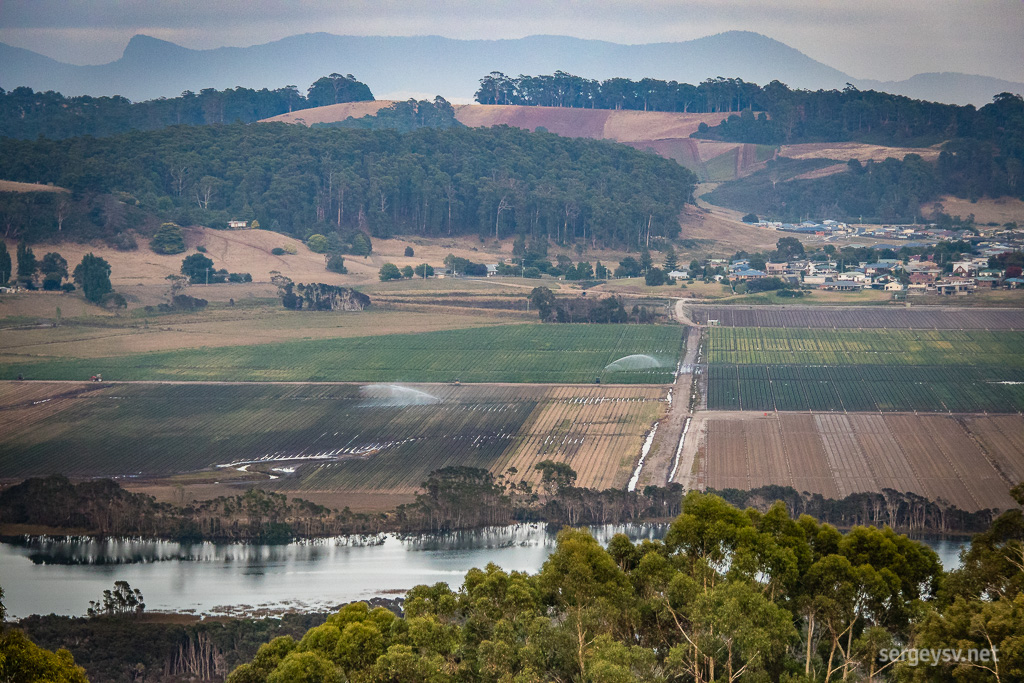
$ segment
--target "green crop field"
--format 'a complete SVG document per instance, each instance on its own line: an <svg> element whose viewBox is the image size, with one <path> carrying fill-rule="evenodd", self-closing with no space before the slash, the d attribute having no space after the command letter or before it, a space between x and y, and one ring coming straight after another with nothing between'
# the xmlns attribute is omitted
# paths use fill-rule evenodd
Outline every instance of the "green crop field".
<svg viewBox="0 0 1024 683"><path fill-rule="evenodd" d="M959 365L978 366L989 365L1010 368L1024 368L1024 332L972 330L962 331L955 330L817 329L727 327L715 327L708 330L706 356L709 363L753 364L902 365Z"/></svg>
<svg viewBox="0 0 1024 683"><path fill-rule="evenodd" d="M986 412L1024 412L1024 332L957 331L760 328L712 328L708 330L706 346L708 363L708 408L720 410L758 410Z"/></svg>
<svg viewBox="0 0 1024 683"><path fill-rule="evenodd" d="M708 408L713 410L798 411L893 411L1010 413L1024 411L1024 371L972 366L883 366L739 365L715 364L708 367Z"/></svg>
<svg viewBox="0 0 1024 683"><path fill-rule="evenodd" d="M449 382L457 379L466 382L570 383L601 381L615 383L671 383L682 345L682 328L675 326L571 324L524 324L411 334L398 334L352 338L304 340L267 344L132 354L115 357L39 361L0 366L0 379L13 379L22 374L27 379L82 380L100 372L106 380L275 381ZM659 361L658 367L607 371L603 368L617 359L634 354L646 354Z"/></svg>

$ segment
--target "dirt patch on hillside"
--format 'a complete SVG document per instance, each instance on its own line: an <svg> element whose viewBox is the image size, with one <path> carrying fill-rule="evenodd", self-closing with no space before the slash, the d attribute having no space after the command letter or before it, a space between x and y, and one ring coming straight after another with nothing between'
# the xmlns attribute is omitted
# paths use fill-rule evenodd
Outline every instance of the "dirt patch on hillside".
<svg viewBox="0 0 1024 683"><path fill-rule="evenodd" d="M785 157L796 159L808 159L817 158L832 159L845 162L855 158L864 163L869 160L882 161L889 157L902 160L907 154L917 154L927 161L933 161L937 159L941 150L938 145L926 148L896 147L891 147L858 143L806 143L794 145L785 145L780 148L779 155Z"/></svg>
<svg viewBox="0 0 1024 683"><path fill-rule="evenodd" d="M960 216L964 218L973 213L975 217L975 222L982 225L993 222L1001 225L1012 221L1024 226L1024 201L1007 197L992 199L986 198L973 202L969 200L950 196L943 196L939 200L943 207L943 211L952 216ZM930 216L933 210L934 203L928 203L921 206L924 214Z"/></svg>
<svg viewBox="0 0 1024 683"><path fill-rule="evenodd" d="M393 105L395 101L385 100L362 102L351 102L300 110L272 117L263 121L270 122L300 123L308 126L317 123L326 123L342 121L350 117L358 118L368 115L375 115L379 109Z"/></svg>
<svg viewBox="0 0 1024 683"><path fill-rule="evenodd" d="M27 183L12 181L0 180L0 192L13 192L17 193L38 192L69 192L69 190L57 186L31 183Z"/></svg>
<svg viewBox="0 0 1024 683"><path fill-rule="evenodd" d="M506 125L532 130L541 125L550 132L565 136L615 140L621 142L649 142L669 139L688 138L703 122L713 127L725 119L729 114L703 114L614 110L508 105L455 105L456 119L465 125L475 127ZM393 101L346 103L297 111L273 117L265 120L306 124L341 121L347 118L374 114L381 108L392 105Z"/></svg>
<svg viewBox="0 0 1024 683"><path fill-rule="evenodd" d="M715 210L687 205L680 217L681 239L711 240L717 242L716 251L740 250L751 251L773 249L779 237L777 231L742 223L736 215L735 219L727 217L729 210L714 208Z"/></svg>
<svg viewBox="0 0 1024 683"><path fill-rule="evenodd" d="M530 130L542 126L552 133L569 137L604 138L606 123L613 112L606 110L548 107L535 107L504 105L464 105L456 108L456 118L463 124L473 127L488 127L496 125L507 125Z"/></svg>

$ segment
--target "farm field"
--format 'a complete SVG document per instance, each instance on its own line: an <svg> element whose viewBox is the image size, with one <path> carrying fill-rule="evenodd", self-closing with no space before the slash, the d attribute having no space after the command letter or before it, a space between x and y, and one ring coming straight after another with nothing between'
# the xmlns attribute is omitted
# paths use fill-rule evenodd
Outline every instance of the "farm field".
<svg viewBox="0 0 1024 683"><path fill-rule="evenodd" d="M699 450L698 480L709 489L747 489L768 485L790 486L798 490L838 499L853 493L891 489L949 503L965 510L1014 507L1008 488L1024 479L1024 452L1021 448L1024 420L1021 416L957 416L897 414L812 414L772 413L767 416L708 412L700 416L695 432L704 434ZM682 480L688 473L679 473L676 480Z"/></svg>
<svg viewBox="0 0 1024 683"><path fill-rule="evenodd" d="M283 309L275 299L272 303L239 304L234 307L211 305L203 311L140 317L101 317L84 310L82 319L73 319L76 299L64 299L39 292L5 297L0 304L0 314L20 311L21 315L0 320L0 364L18 364L75 358L92 358L147 352L262 344L307 339L336 339L365 336L369 333L380 335L425 332L518 323L523 321L505 312L447 310L445 315L405 310L388 310L379 307L357 312L299 312ZM55 327L54 303L61 307L64 316L61 323Z"/></svg>
<svg viewBox="0 0 1024 683"><path fill-rule="evenodd" d="M929 330L758 328L711 327L706 329L707 407L712 410L792 411L797 410L856 412L861 411L988 412L1007 413L1024 412L1024 333L1014 331L958 330Z"/></svg>
<svg viewBox="0 0 1024 683"><path fill-rule="evenodd" d="M874 307L862 308L771 307L745 308L728 306L696 306L691 309L691 318L699 324L707 324L708 319L717 320L719 326L728 327L821 328L857 328L979 330L1024 330L1024 309L942 308L943 309Z"/></svg>
<svg viewBox="0 0 1024 683"><path fill-rule="evenodd" d="M832 411L908 411L965 413L970 412L1017 413L1024 411L1024 370L1002 368L995 366L930 366L868 365L846 366L808 365L718 365L709 365L707 377L707 407L711 410L791 411L796 410Z"/></svg>
<svg viewBox="0 0 1024 683"><path fill-rule="evenodd" d="M645 434L666 409L663 387L484 385L359 385L353 384L289 385L153 383L121 384L7 382L0 384L0 470L9 479L60 472L72 476L114 476L133 481L208 471L205 479L244 479L284 491L373 493L412 493L434 469L455 465L481 467L512 480L539 481L532 465L545 459L567 462L579 473L579 486L624 487L636 463Z"/></svg>
<svg viewBox="0 0 1024 683"><path fill-rule="evenodd" d="M759 364L862 365L924 365L931 366L954 365L979 366L989 365L1017 369L1024 368L1024 332L1011 331L961 330L824 329L711 327L707 331L705 348L707 363Z"/></svg>
<svg viewBox="0 0 1024 683"><path fill-rule="evenodd" d="M80 380L100 372L106 380L271 381L362 381L449 382L457 379L466 382L592 382L599 377L603 383L671 383L682 345L683 329L677 326L570 324L522 324L408 334L393 334L343 339L314 339L252 345L132 354L110 357L8 363L0 367L0 379L13 379L22 373L26 379L55 380ZM617 359L634 354L648 354L661 362L657 368L609 371L603 369Z"/></svg>

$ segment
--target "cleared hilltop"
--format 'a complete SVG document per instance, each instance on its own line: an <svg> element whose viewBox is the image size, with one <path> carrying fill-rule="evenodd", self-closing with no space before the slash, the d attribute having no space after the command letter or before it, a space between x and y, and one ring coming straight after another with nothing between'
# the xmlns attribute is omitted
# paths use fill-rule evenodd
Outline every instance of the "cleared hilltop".
<svg viewBox="0 0 1024 683"><path fill-rule="evenodd" d="M456 119L465 126L482 127L505 125L535 131L539 128L562 136L612 140L674 160L695 172L702 181L721 182L742 177L762 168L775 154L775 146L696 139L690 137L701 125L716 126L736 112L712 113L685 113L511 105L474 105L453 105ZM893 147L849 142L787 145L780 149L781 156L799 159L826 158L842 162L852 159L881 161L888 157L901 158L909 153L915 153L930 161L938 158L939 146L926 148ZM393 99L364 102L351 102L300 110L268 118L264 120L308 125L333 123L374 114L379 110L397 104Z"/></svg>

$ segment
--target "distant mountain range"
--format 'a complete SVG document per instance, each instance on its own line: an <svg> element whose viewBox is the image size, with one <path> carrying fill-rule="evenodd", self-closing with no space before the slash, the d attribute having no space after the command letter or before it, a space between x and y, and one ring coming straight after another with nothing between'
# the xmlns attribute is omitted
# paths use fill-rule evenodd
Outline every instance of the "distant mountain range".
<svg viewBox="0 0 1024 683"><path fill-rule="evenodd" d="M846 84L945 103L985 105L999 92L1024 93L1024 85L989 77L954 73L920 74L904 81L886 82L855 79L780 42L753 32L734 31L684 42L629 45L559 36L537 36L507 40L457 40L433 36L409 37L372 37L340 36L323 33L303 34L252 47L194 50L140 34L132 38L120 59L104 65L82 66L66 64L25 49L0 44L0 86L9 90L19 86L58 91L66 95L122 95L134 101L179 95L182 91L241 86L272 89L292 84L304 91L315 79L333 72L350 73L368 85L377 97L395 99L441 95L453 101L470 101L482 77L494 70L512 76L546 74L561 70L592 79L647 77L693 83L720 76L736 77L763 85L775 79L797 88L843 88Z"/></svg>

